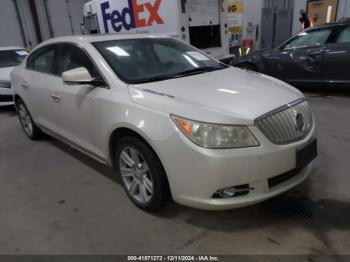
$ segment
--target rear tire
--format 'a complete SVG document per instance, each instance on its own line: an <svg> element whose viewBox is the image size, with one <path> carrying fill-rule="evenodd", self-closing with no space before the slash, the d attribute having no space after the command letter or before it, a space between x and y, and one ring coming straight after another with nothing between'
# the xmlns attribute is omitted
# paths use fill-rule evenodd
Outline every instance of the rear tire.
<svg viewBox="0 0 350 262"><path fill-rule="evenodd" d="M31 115L28 109L24 103L20 98L16 103L18 117L21 124L23 130L29 139L34 140L38 140L42 137L42 133L39 127L37 127L37 126L33 120Z"/></svg>
<svg viewBox="0 0 350 262"><path fill-rule="evenodd" d="M169 187L165 171L159 159L152 149L147 144L135 137L124 137L119 140L115 147L115 163L116 171L121 178L125 190L128 196L135 205L139 208L146 211L156 211L162 209L165 205L170 195Z"/></svg>

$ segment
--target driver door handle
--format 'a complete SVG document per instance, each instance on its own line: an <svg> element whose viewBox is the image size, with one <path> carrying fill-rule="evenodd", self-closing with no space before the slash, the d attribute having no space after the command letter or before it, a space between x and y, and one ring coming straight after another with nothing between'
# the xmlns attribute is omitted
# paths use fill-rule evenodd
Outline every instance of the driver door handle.
<svg viewBox="0 0 350 262"><path fill-rule="evenodd" d="M54 101L59 102L61 101L61 97L56 94L52 94L51 97Z"/></svg>

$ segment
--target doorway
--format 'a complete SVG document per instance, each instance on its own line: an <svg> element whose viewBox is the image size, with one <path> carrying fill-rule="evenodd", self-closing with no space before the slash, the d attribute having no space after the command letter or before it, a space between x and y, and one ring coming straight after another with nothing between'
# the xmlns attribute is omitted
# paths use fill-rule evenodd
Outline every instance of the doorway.
<svg viewBox="0 0 350 262"><path fill-rule="evenodd" d="M310 0L309 2L308 0L307 11L308 17L311 19L315 17L318 17L316 25L321 25L327 23L331 23L336 21L338 6L338 0Z"/></svg>

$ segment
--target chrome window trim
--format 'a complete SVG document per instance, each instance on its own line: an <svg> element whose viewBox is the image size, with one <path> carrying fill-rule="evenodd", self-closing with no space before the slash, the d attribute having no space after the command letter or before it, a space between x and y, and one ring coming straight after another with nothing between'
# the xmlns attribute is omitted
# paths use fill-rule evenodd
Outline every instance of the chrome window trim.
<svg viewBox="0 0 350 262"><path fill-rule="evenodd" d="M30 58L35 55L37 51L41 50L42 48L51 47L51 46L56 47L56 56L57 56L59 51L60 45L73 45L79 48L91 61L106 84L106 86L100 86L100 88L109 89L111 89L110 85L106 78L102 72L86 49L77 43L75 42L71 42L66 41L62 42L59 42L45 45L35 50L34 51L33 53L29 55L25 62L26 64L26 70L43 74L57 77L62 79L62 75L45 72L34 70L28 67L28 63Z"/></svg>
<svg viewBox="0 0 350 262"><path fill-rule="evenodd" d="M29 60L34 56L33 60L34 59L36 58L37 54L41 49L50 47L54 47L56 48L55 53L55 57L57 54L57 49L58 47L56 43L54 44L49 44L41 47L35 50L30 54L28 56L25 62L25 69L29 71L30 71L47 75L58 77L61 77L57 74L46 72L44 72L32 69L33 68L29 68Z"/></svg>

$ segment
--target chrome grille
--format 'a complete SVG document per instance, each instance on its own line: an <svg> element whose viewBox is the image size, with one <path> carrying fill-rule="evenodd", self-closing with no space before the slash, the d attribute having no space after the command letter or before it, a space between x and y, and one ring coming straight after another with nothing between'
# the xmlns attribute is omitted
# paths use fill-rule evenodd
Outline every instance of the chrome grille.
<svg viewBox="0 0 350 262"><path fill-rule="evenodd" d="M309 106L308 102L303 99L287 105L280 108L271 112L260 117L255 121L257 126L270 141L276 144L287 144L295 142L303 139L308 135L312 128L313 122L311 110Z"/></svg>

